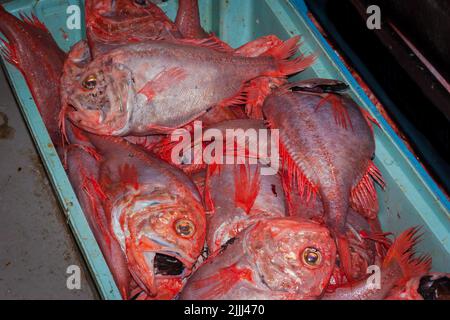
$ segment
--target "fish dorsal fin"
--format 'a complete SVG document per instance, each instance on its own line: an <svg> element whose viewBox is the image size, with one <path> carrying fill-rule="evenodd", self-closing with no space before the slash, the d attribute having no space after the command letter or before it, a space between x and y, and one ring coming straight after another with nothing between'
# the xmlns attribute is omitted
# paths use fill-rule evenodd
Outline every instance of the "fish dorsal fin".
<svg viewBox="0 0 450 320"><path fill-rule="evenodd" d="M235 190L235 202L236 206L242 208L248 215L253 206L259 193L261 180L260 171L258 166L255 166L255 172L252 173L249 164L240 164L235 166L234 170Z"/></svg>
<svg viewBox="0 0 450 320"><path fill-rule="evenodd" d="M225 53L234 54L234 50L229 46L214 35L212 33L209 37L201 39L177 39L173 41L183 44L186 44L194 46L212 49L220 52Z"/></svg>

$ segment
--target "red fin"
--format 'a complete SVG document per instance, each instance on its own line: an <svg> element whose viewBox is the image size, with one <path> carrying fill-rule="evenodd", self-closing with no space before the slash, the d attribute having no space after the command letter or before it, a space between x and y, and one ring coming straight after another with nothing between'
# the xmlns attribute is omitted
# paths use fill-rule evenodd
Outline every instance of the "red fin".
<svg viewBox="0 0 450 320"><path fill-rule="evenodd" d="M383 262L383 268L395 262L398 263L402 271L403 277L399 282L403 283L414 277L422 276L430 271L432 261L430 256L421 256L416 259L414 248L420 240L421 236L417 234L421 228L415 227L407 230L398 237L388 251L385 259Z"/></svg>
<svg viewBox="0 0 450 320"><path fill-rule="evenodd" d="M66 105L63 105L58 115L58 126L61 133L62 139L61 144L62 142L62 146L65 146L66 141L68 144L69 140L67 135L66 120L66 116L67 110L68 110ZM71 126L74 127L76 126Z"/></svg>
<svg viewBox="0 0 450 320"><path fill-rule="evenodd" d="M204 194L205 210L209 212L209 213L213 213L215 209L214 201L213 200L210 191L210 177L216 174L220 174L222 166L222 165L214 163L213 163L209 165L208 164L205 181Z"/></svg>
<svg viewBox="0 0 450 320"><path fill-rule="evenodd" d="M13 45L2 38L0 38L1 45L0 52L4 59L14 66L19 67L19 60L16 54L15 49Z"/></svg>
<svg viewBox="0 0 450 320"><path fill-rule="evenodd" d="M232 265L225 268L220 269L217 273L207 278L199 280L193 282L193 288L200 289L208 286L208 290L202 295L198 298L201 300L209 299L224 294L230 290L234 285L240 281L245 280L243 281L253 282L252 271L248 269L239 269L236 265Z"/></svg>
<svg viewBox="0 0 450 320"><path fill-rule="evenodd" d="M174 41L184 44L186 44L201 47L212 49L225 53L234 53L234 51L235 50L214 35L212 33L208 38L200 39L178 39Z"/></svg>
<svg viewBox="0 0 450 320"><path fill-rule="evenodd" d="M292 189L296 189L300 196L307 204L311 202L314 203L318 192L318 188L308 179L297 165L290 155L284 144L280 142L280 155L282 163L283 173L284 179L286 179L286 183L283 184L286 189L287 187L286 193L292 192Z"/></svg>
<svg viewBox="0 0 450 320"><path fill-rule="evenodd" d="M19 16L23 22L33 27L35 27L44 31L48 33L50 33L45 24L40 21L34 13L31 13L31 16L29 16L21 12L20 14L19 12Z"/></svg>
<svg viewBox="0 0 450 320"><path fill-rule="evenodd" d="M86 177L87 181L89 181L95 192L99 197L99 199L101 199L103 201L108 199L108 197L104 191L103 190L101 186L95 178L91 177Z"/></svg>
<svg viewBox="0 0 450 320"><path fill-rule="evenodd" d="M259 192L261 179L259 168L257 165L254 173L250 173L250 165L241 164L236 166L235 167L234 179L235 181L235 202L237 207L243 208L248 215L255 202Z"/></svg>
<svg viewBox="0 0 450 320"><path fill-rule="evenodd" d="M283 44L283 41L274 35L267 35L269 36L264 36L250 42L249 42L235 50L233 54L246 57L255 57L259 56L264 55L272 48L277 47Z"/></svg>
<svg viewBox="0 0 450 320"><path fill-rule="evenodd" d="M320 109L324 104L328 102L331 105L335 120L336 124L341 127L345 129L349 126L353 129L350 117L346 108L341 99L341 96L336 94L327 93L321 95L323 98L316 107L316 110Z"/></svg>
<svg viewBox="0 0 450 320"><path fill-rule="evenodd" d="M366 121L370 128L373 134L373 124L374 124L380 128L381 128L378 122L375 118L371 116L369 112L361 107L360 106L360 110L366 120Z"/></svg>
<svg viewBox="0 0 450 320"><path fill-rule="evenodd" d="M103 238L109 243L110 239L109 235L109 231L106 225L105 217L101 215L101 212L99 208L100 203L98 202L99 198L97 196L97 192L93 188L92 182L94 178L88 176L82 168L80 174L82 178L82 189L89 199L92 210L93 218L96 225L99 226L101 234L105 234Z"/></svg>
<svg viewBox="0 0 450 320"><path fill-rule="evenodd" d="M385 183L379 170L371 160L368 167L366 172L358 184L355 186L351 192L351 196L350 201L353 208L357 211L364 214L367 218L372 219L376 218L379 204L378 203L377 193L374 184L374 180L383 188L385 187Z"/></svg>
<svg viewBox="0 0 450 320"><path fill-rule="evenodd" d="M222 101L223 102L218 103L217 107L236 107L245 105L247 102L247 94L248 96L247 90L247 86L243 85L235 96L232 97Z"/></svg>
<svg viewBox="0 0 450 320"><path fill-rule="evenodd" d="M391 233L381 233L371 232L369 233L363 230L358 234L360 235L362 239L374 241L375 242L377 254L381 257L383 257L386 255L386 251L389 249L392 244L392 241L387 237L393 234Z"/></svg>
<svg viewBox="0 0 450 320"><path fill-rule="evenodd" d="M127 164L125 164L119 167L119 175L121 183L126 186L132 186L136 191L139 187L137 170L135 166Z"/></svg>
<svg viewBox="0 0 450 320"><path fill-rule="evenodd" d="M350 248L348 240L345 235L336 235L335 240L336 238L336 242L337 250L339 255L340 263L340 268L345 275L348 281L351 282L353 281L352 273L352 261Z"/></svg>
<svg viewBox="0 0 450 320"><path fill-rule="evenodd" d="M281 79L266 77L261 77L253 80L249 82L246 86L246 90L247 94L245 110L247 115L252 119L264 119L262 111L262 107L267 97L271 94L273 89L280 86L285 83L286 79Z"/></svg>
<svg viewBox="0 0 450 320"><path fill-rule="evenodd" d="M153 79L147 82L141 90L137 93L144 94L148 100L152 100L159 92L167 90L175 82L181 81L186 78L186 74L184 69L179 68L175 67L171 68L165 70L161 72Z"/></svg>
<svg viewBox="0 0 450 320"><path fill-rule="evenodd" d="M300 46L299 42L300 38L298 35L284 42L280 45L270 49L263 56L272 56L276 61L277 69L276 71L268 72L265 76L283 77L297 73L302 71L311 66L316 59L316 55L310 55L306 57L304 55L300 55L300 56L289 61L289 58L296 54Z"/></svg>

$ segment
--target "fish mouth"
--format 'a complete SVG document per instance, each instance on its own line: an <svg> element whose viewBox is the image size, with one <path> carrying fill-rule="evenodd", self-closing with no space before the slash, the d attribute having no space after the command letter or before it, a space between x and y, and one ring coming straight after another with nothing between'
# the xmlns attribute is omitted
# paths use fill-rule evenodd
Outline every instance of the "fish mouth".
<svg viewBox="0 0 450 320"><path fill-rule="evenodd" d="M186 267L183 262L182 262L177 258L172 255L168 255L161 253L156 253L154 259L154 271L156 276L180 276L185 273Z"/></svg>
<svg viewBox="0 0 450 320"><path fill-rule="evenodd" d="M146 261L148 267L155 277L161 278L172 277L184 277L188 272L188 268L186 264L183 260L178 253L174 252L154 251L149 251L144 253Z"/></svg>

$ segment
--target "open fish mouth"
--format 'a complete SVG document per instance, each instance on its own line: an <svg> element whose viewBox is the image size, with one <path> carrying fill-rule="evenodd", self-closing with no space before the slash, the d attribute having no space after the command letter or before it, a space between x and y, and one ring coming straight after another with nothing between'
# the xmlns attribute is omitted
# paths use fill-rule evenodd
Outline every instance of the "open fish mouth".
<svg viewBox="0 0 450 320"><path fill-rule="evenodd" d="M176 257L160 253L156 253L154 259L154 269L155 275L166 276L178 276L183 275L186 269L185 265L178 259Z"/></svg>
<svg viewBox="0 0 450 320"><path fill-rule="evenodd" d="M187 268L185 263L183 263L180 259L176 257L176 254L157 252L145 252L144 254L146 259L147 265L154 276L165 277L178 276L185 276Z"/></svg>

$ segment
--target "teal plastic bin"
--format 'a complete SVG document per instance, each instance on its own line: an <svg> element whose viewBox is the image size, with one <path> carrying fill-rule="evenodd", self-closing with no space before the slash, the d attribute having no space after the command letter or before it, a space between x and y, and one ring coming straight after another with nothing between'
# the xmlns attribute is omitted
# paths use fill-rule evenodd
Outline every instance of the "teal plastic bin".
<svg viewBox="0 0 450 320"><path fill-rule="evenodd" d="M380 202L380 218L384 229L397 234L411 226L421 225L425 234L418 250L431 254L435 271L450 271L450 204L448 199L368 98L334 51L329 46L308 17L306 6L302 0L200 0L203 27L214 32L231 45L237 47L260 36L274 34L284 39L297 35L302 35L304 43L301 50L305 53L319 53L319 58L313 67L296 77L302 79L315 77L341 79L350 85L351 96L379 122L380 128L375 127L377 149L375 162L382 172L387 185L385 190L378 190ZM84 216L66 174L53 146L34 102L22 76L14 67L4 62L8 76L22 111L66 216L103 298L108 299L121 299L120 294ZM69 6L75 5L79 6L83 22L83 1L69 0L42 0L38 1L16 0L5 5L6 9L17 15L21 11L27 14L33 13L45 23L62 49L68 51L71 46L84 37L84 26L79 30L69 30L66 24ZM176 0L170 0L159 5L173 19L176 13Z"/></svg>

